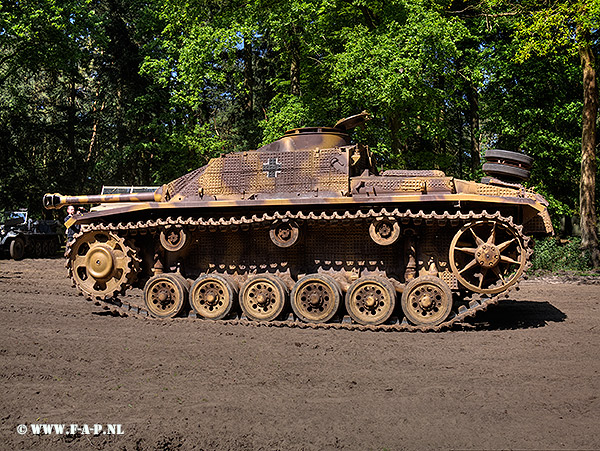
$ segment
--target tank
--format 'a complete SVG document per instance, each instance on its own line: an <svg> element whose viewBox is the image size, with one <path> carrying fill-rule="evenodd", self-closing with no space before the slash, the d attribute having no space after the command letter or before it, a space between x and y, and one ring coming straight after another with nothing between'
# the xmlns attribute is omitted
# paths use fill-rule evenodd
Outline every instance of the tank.
<svg viewBox="0 0 600 451"><path fill-rule="evenodd" d="M101 202L100 206L70 220L82 227L66 251L68 272L75 286L87 297L131 313L165 319L181 316L199 320L297 327L437 331L456 325L495 303L517 285L530 264L532 237L554 234L544 197L512 180L497 178L503 174L514 175L514 167L527 163L519 174L530 169L531 161L520 152L492 151L493 172L480 183L453 178L438 170L389 170L379 174L368 146L351 142L349 130L369 120L367 112L338 121L334 126L292 129L278 140L255 150L226 154L150 193L97 196L44 195L45 208ZM119 298L132 286L143 290L143 302L136 306Z"/></svg>

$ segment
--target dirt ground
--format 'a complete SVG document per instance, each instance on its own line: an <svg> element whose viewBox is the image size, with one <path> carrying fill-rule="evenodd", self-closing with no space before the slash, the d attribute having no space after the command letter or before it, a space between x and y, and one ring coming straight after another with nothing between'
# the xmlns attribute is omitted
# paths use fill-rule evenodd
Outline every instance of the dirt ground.
<svg viewBox="0 0 600 451"><path fill-rule="evenodd" d="M115 317L77 294L67 278L62 259L0 260L0 417L0 449L94 449L341 450L461 449L600 450L600 284L555 279L524 281L521 290L477 318L477 325L442 333L389 333L218 325L183 319L167 322L130 317ZM121 424L122 435L35 435L30 432L32 423ZM18 424L29 427L25 435L17 433Z"/></svg>

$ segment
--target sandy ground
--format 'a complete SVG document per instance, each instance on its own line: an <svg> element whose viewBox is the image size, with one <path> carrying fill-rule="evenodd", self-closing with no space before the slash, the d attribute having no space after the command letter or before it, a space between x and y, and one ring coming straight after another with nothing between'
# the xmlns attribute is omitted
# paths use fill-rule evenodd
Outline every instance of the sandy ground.
<svg viewBox="0 0 600 451"><path fill-rule="evenodd" d="M77 294L67 278L62 259L0 260L0 391L0 447L4 449L136 449L301 450L345 449L352 450L458 449L600 450L600 285L549 280L523 282L521 290L477 318L477 326L441 333L380 333L352 331L287 329L209 324L185 319L166 322L129 317L115 317ZM30 425L39 423L92 424L121 424L122 435L34 435ZM28 426L25 436L17 432L18 424Z"/></svg>

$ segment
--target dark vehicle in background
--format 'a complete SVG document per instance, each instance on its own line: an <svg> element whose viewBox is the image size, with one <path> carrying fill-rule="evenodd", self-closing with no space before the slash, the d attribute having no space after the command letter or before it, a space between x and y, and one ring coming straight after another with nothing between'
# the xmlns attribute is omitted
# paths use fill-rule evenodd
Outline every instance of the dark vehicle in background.
<svg viewBox="0 0 600 451"><path fill-rule="evenodd" d="M44 220L34 221L28 217L28 213L26 210L16 211L0 212L0 254L16 260L20 260L27 257L46 257L56 255L62 245L64 240L62 224L58 221L54 220Z"/></svg>

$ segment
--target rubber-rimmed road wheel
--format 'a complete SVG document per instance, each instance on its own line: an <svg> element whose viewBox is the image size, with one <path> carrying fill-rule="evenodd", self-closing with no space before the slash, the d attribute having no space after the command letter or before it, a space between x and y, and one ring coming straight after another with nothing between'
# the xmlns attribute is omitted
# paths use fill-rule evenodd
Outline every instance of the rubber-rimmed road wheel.
<svg viewBox="0 0 600 451"><path fill-rule="evenodd" d="M331 319L335 314L339 307L341 296L341 290L338 283L332 277L325 274L312 274L299 279L293 288L290 298L291 305L294 312L298 318L305 322L312 323L324 323Z"/></svg>
<svg viewBox="0 0 600 451"><path fill-rule="evenodd" d="M507 161L516 164L525 169L531 169L533 161L533 157L522 153L504 150L496 149L492 149L485 152L485 160L493 163L498 162Z"/></svg>
<svg viewBox="0 0 600 451"><path fill-rule="evenodd" d="M415 325L422 325L435 326L445 321L451 311L452 305L452 293L449 287L444 281L437 277L431 276L422 276L410 281L406 286L403 292L401 300L401 306L405 316L409 322Z"/></svg>
<svg viewBox="0 0 600 451"><path fill-rule="evenodd" d="M259 275L250 278L241 286L239 298L240 306L244 314L250 319L258 321L271 321L277 318L282 312L284 308L288 292L287 288L277 276L271 275Z"/></svg>
<svg viewBox="0 0 600 451"><path fill-rule="evenodd" d="M195 313L199 316L203 318L215 320L222 319L228 315L235 301L237 294L234 283L228 276L214 273L212 274L204 274L198 277L193 283L190 290L189 297L190 304Z"/></svg>
<svg viewBox="0 0 600 451"><path fill-rule="evenodd" d="M347 311L354 321L360 324L367 325L379 325L386 321L391 315L395 306L396 292L392 284L386 279L380 277L370 276L366 276L358 279L351 284L346 294L345 303Z"/></svg>
<svg viewBox="0 0 600 451"><path fill-rule="evenodd" d="M177 274L172 274L158 274L150 278L146 283L144 289L144 300L149 312L154 316L160 318L171 318L175 316L182 310L187 298L188 288L184 282L183 278Z"/></svg>
<svg viewBox="0 0 600 451"><path fill-rule="evenodd" d="M482 167L483 172L487 174L502 177L517 178L515 179L528 180L530 177L530 171L519 167L510 166L496 163L485 163Z"/></svg>

